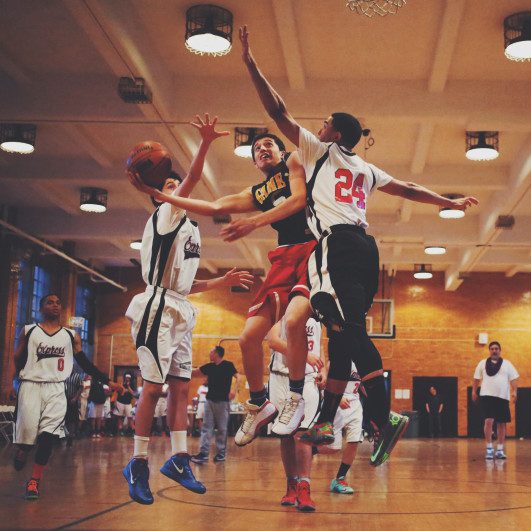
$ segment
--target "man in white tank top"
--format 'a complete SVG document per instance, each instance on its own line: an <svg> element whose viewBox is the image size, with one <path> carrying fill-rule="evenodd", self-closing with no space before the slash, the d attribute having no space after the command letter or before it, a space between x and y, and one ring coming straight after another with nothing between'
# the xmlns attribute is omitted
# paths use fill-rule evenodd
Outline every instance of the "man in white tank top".
<svg viewBox="0 0 531 531"><path fill-rule="evenodd" d="M40 300L40 309L43 319L39 324L26 325L20 336L15 358L15 367L20 383L17 395L16 420L13 441L17 446L14 458L15 469L20 470L24 467L29 452L33 446L37 445L32 475L26 486L26 499L34 500L39 498L39 485L44 469L50 457L55 439L64 436L64 422L67 406L64 381L71 375L74 358L83 370L93 376L106 382L115 390L122 387L112 382L87 359L81 348L80 336L72 330L61 326L60 319L62 306L59 297L55 294L48 294Z"/></svg>
<svg viewBox="0 0 531 531"><path fill-rule="evenodd" d="M164 383L168 382L167 421L170 431L172 454L160 470L166 476L195 493L204 494L206 487L195 478L189 463L190 459L187 449L187 411L188 391L192 368L192 332L195 322L196 310L186 298L188 294L226 286L252 284L253 277L246 271L231 270L224 276L209 280L195 280L201 249L199 230L196 223L189 220L184 209L179 208L164 202L147 221L142 240L142 276L147 285L145 292L134 296L125 314L131 322L132 337L135 343L142 377L144 381L142 392L136 407L133 457L122 471L129 486L129 496L140 504L152 504L154 500L149 485L148 446L156 405L161 395ZM166 194L187 197L200 179L206 154L212 141L229 133L215 131L216 118L211 122L207 113L204 121L198 116L193 124L200 132L202 140L198 151L184 180L174 173L164 183L161 191ZM128 173L130 181L139 191L151 195L153 190L142 182L137 174Z"/></svg>
<svg viewBox="0 0 531 531"><path fill-rule="evenodd" d="M240 30L242 56L264 108L285 136L296 146L306 175L307 209L308 224L318 242L308 262L308 273L310 284L310 300L313 309L328 330L330 368L320 415L313 427L300 437L309 444L317 445L333 443L333 421L349 377L351 362L355 362L367 393L366 411L375 428L374 448L369 462L374 466L381 465L389 456L396 443L407 427L407 417L389 411L381 356L366 332L365 315L370 308L378 286L379 262L378 250L374 238L364 232L367 225L365 214L369 194L377 188L388 194L441 207L464 210L479 202L473 197L451 200L418 185L397 180L374 166L366 163L352 151L361 138L362 129L358 120L348 113L338 112L329 115L316 135L301 127L288 111L284 102L259 69L250 49L247 28L243 26Z"/></svg>
<svg viewBox="0 0 531 531"><path fill-rule="evenodd" d="M289 383L289 373L287 361L286 317L283 317L270 331L267 338L271 351L269 386L269 399L281 413L276 423L286 427L285 434L280 440L282 461L284 466L287 482L287 490L281 501L281 505L290 506L297 506L298 510L305 512L315 511L315 505L310 495L310 478L312 454L312 447L301 443L295 435L297 431L307 430L313 423L320 409L320 394L317 383L318 376L324 364L321 355L321 324L311 317L306 323L307 343L307 359L303 392L304 408L303 419L299 426L295 425L289 427L292 417L285 411L284 404L291 401L291 393Z"/></svg>

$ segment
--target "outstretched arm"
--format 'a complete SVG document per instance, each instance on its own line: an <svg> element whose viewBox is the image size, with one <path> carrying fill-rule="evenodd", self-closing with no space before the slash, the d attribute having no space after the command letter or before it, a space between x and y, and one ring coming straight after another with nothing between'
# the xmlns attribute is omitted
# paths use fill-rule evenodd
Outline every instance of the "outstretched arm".
<svg viewBox="0 0 531 531"><path fill-rule="evenodd" d="M289 179L291 191L291 196L277 206L270 210L253 216L240 219L233 221L221 230L220 234L225 241L234 241L247 235L257 228L268 225L290 216L298 212L304 208L306 204L306 185L304 168L300 161L299 154L295 152L288 159L287 164L289 171Z"/></svg>
<svg viewBox="0 0 531 531"><path fill-rule="evenodd" d="M214 201L208 201L196 199L192 199L172 194L166 194L154 188L148 186L144 184L137 173L128 172L128 177L132 185L138 190L152 196L157 202L167 202L178 208L183 209L200 215L211 216L218 214L243 213L255 210L250 189L247 189L239 193L223 197Z"/></svg>
<svg viewBox="0 0 531 531"><path fill-rule="evenodd" d="M224 287L239 286L245 288L250 288L254 282L254 277L247 271L237 271L235 267L223 276L207 280L194 280L190 293L190 294L211 290L220 287Z"/></svg>
<svg viewBox="0 0 531 531"><path fill-rule="evenodd" d="M216 131L215 128L218 118L216 115L211 124L209 114L205 113L204 122L199 115L196 115L195 120L189 123L198 129L201 136L201 142L198 151L193 159L188 173L181 184L178 188L176 194L182 197L188 197L200 180L203 170L206 155L212 142L218 138L225 136L230 135L230 131Z"/></svg>
<svg viewBox="0 0 531 531"><path fill-rule="evenodd" d="M297 146L299 145L299 125L287 110L284 102L280 96L264 76L258 67L250 49L247 26L243 26L239 31L239 37L242 44L242 57L245 64L246 65L261 101L268 114L275 122L284 135L293 143Z"/></svg>
<svg viewBox="0 0 531 531"><path fill-rule="evenodd" d="M480 203L475 197L467 197L456 199L449 199L438 194L424 187L414 183L401 181L393 178L390 182L380 187L379 190L392 195L399 196L417 202L432 204L440 207L461 210L465 210L469 207Z"/></svg>

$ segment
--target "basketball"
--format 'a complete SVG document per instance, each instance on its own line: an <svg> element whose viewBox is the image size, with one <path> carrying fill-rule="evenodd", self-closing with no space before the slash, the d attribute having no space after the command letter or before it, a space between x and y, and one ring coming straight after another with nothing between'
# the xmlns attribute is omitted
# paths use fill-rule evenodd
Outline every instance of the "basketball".
<svg viewBox="0 0 531 531"><path fill-rule="evenodd" d="M158 189L169 176L172 166L171 158L167 150L162 144L152 141L146 141L138 144L133 148L127 160L127 169L138 173L143 182L147 185Z"/></svg>

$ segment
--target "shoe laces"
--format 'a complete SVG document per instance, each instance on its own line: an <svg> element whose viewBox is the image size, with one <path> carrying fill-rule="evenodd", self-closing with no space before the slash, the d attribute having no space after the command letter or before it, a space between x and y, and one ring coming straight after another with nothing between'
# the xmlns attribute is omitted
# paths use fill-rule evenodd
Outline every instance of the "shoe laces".
<svg viewBox="0 0 531 531"><path fill-rule="evenodd" d="M348 485L345 479L336 479L336 482L340 485L346 487L348 487Z"/></svg>
<svg viewBox="0 0 531 531"><path fill-rule="evenodd" d="M279 422L284 424L288 424L295 412L298 406L299 400L289 399L284 401L282 411L279 417Z"/></svg>
<svg viewBox="0 0 531 531"><path fill-rule="evenodd" d="M252 424L253 423L258 412L253 410L247 409L247 413L241 428L242 432L246 433L249 431Z"/></svg>
<svg viewBox="0 0 531 531"><path fill-rule="evenodd" d="M310 487L309 483L305 481L302 481L298 483L297 490L297 494L299 495L306 496L310 497Z"/></svg>

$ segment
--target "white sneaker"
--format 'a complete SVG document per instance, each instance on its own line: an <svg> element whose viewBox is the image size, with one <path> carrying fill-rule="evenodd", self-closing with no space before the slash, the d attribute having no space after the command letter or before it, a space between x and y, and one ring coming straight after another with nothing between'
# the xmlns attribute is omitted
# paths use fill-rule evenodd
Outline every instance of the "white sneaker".
<svg viewBox="0 0 531 531"><path fill-rule="evenodd" d="M503 450L504 449L497 449L497 450L495 454L495 458L498 459L506 459L507 457Z"/></svg>
<svg viewBox="0 0 531 531"><path fill-rule="evenodd" d="M272 432L280 436L291 436L297 431L304 419L304 414L305 404L304 400L300 394L291 392L291 398L284 401L283 407L272 428Z"/></svg>
<svg viewBox="0 0 531 531"><path fill-rule="evenodd" d="M278 412L276 407L268 399L260 408L249 401L246 402L245 406L247 413L243 422L235 436L235 444L239 446L243 446L248 444L254 440L262 427L272 421L276 416Z"/></svg>

